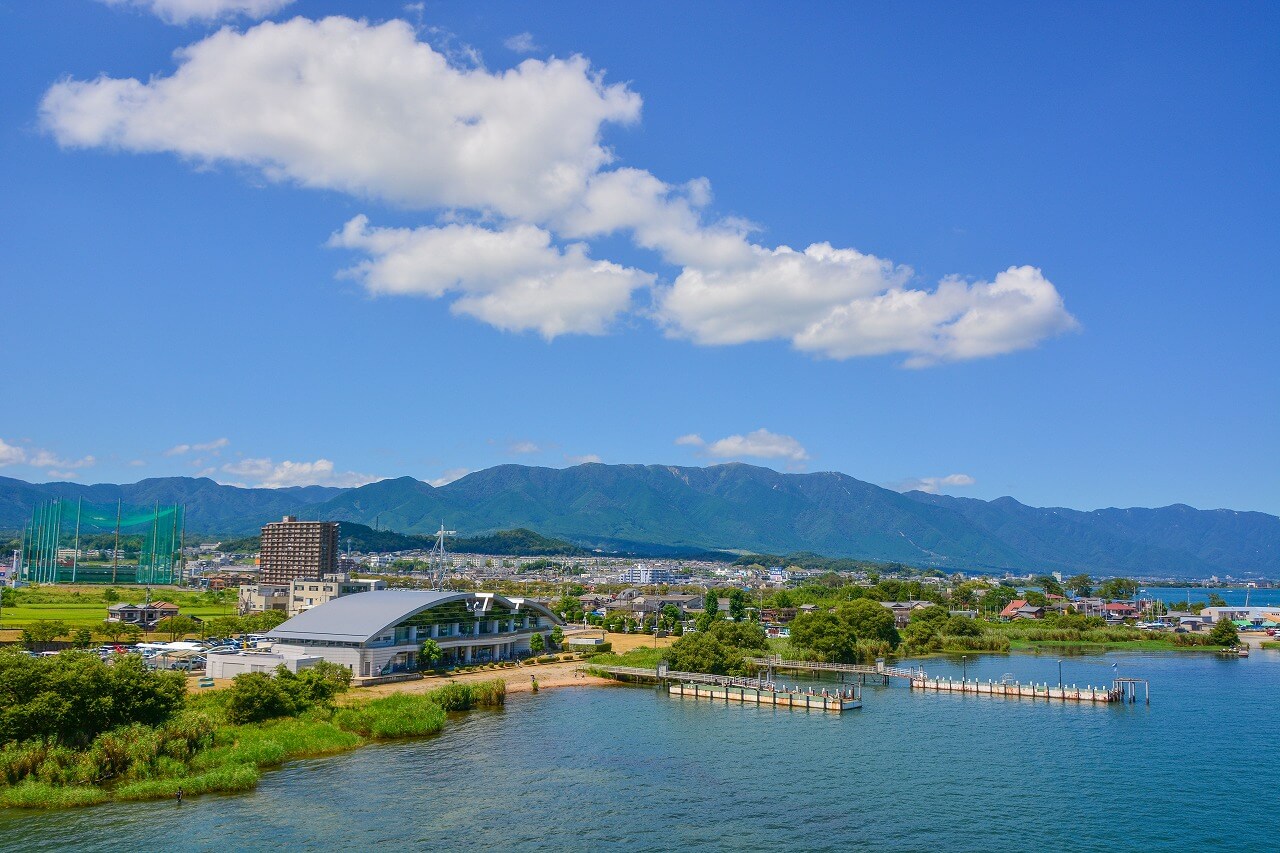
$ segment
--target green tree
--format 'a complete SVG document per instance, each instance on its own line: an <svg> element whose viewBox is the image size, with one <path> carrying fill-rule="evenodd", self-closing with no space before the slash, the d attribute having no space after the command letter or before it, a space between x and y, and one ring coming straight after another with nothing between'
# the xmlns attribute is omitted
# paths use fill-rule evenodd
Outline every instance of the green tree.
<svg viewBox="0 0 1280 853"><path fill-rule="evenodd" d="M894 622L894 613L878 602L865 599L860 599L838 607L837 612L859 639L883 641L895 647L900 641Z"/></svg>
<svg viewBox="0 0 1280 853"><path fill-rule="evenodd" d="M680 609L675 604L667 604L662 608L661 619L661 624L668 630L674 630L680 621L681 617Z"/></svg>
<svg viewBox="0 0 1280 853"><path fill-rule="evenodd" d="M1210 641L1216 645L1227 647L1238 645L1239 640L1238 632L1234 623L1230 619L1220 618L1214 625L1209 634Z"/></svg>
<svg viewBox="0 0 1280 853"><path fill-rule="evenodd" d="M713 590L709 590L704 594L703 611L703 615L709 616L711 620L718 619L720 615L718 594Z"/></svg>
<svg viewBox="0 0 1280 853"><path fill-rule="evenodd" d="M439 662L443 659L443 651L435 639L428 638L424 640L420 646L418 654L420 661L426 661L431 668L435 668Z"/></svg>
<svg viewBox="0 0 1280 853"><path fill-rule="evenodd" d="M533 633L530 638L530 649L535 654L539 654L545 650L545 642L542 633Z"/></svg>
<svg viewBox="0 0 1280 853"><path fill-rule="evenodd" d="M177 615L159 620L154 628L156 632L167 635L170 641L174 641L179 637L195 632L197 624L193 618L187 616Z"/></svg>
<svg viewBox="0 0 1280 853"><path fill-rule="evenodd" d="M1011 602L1019 597L1016 588L1003 584L988 591L981 599L983 612L998 613Z"/></svg>
<svg viewBox="0 0 1280 853"><path fill-rule="evenodd" d="M1138 584L1133 580L1126 578L1111 578L1102 582L1098 588L1098 594L1102 597L1108 599L1130 599L1134 597L1138 589Z"/></svg>
<svg viewBox="0 0 1280 853"><path fill-rule="evenodd" d="M110 621L105 621L93 629L96 636L103 641L109 643L116 643L125 635L125 627L122 623Z"/></svg>
<svg viewBox="0 0 1280 853"><path fill-rule="evenodd" d="M741 622L746 619L747 611L747 604L748 598L744 591L740 589L733 589L729 595L729 615L733 622Z"/></svg>
<svg viewBox="0 0 1280 853"><path fill-rule="evenodd" d="M555 625L550 632L550 638L553 645L558 648L562 645L564 638L564 632L560 625Z"/></svg>
<svg viewBox="0 0 1280 853"><path fill-rule="evenodd" d="M1058 582L1055 578L1049 575L1043 575L1035 578L1035 584L1047 595L1051 595L1065 596L1065 591L1063 585Z"/></svg>
<svg viewBox="0 0 1280 853"><path fill-rule="evenodd" d="M59 637L67 634L69 629L65 622L58 620L39 620L29 624L21 630L20 639L23 645L32 650L37 650L37 647L44 647L53 642Z"/></svg>
<svg viewBox="0 0 1280 853"><path fill-rule="evenodd" d="M119 592L113 588L106 588L103 592L102 597L105 603L109 605L116 603L120 600Z"/></svg>
<svg viewBox="0 0 1280 853"><path fill-rule="evenodd" d="M780 608L789 608L794 606L794 600L790 591L783 589L777 592L774 596L773 602L775 607Z"/></svg>
<svg viewBox="0 0 1280 853"><path fill-rule="evenodd" d="M148 671L141 657L130 655L117 658L109 666L92 653L70 651L56 656L33 657L10 650L0 651L0 746L17 741L47 739L72 748L85 747L103 732L137 723L148 726L160 726L182 707L185 700L185 678L178 673Z"/></svg>
<svg viewBox="0 0 1280 853"><path fill-rule="evenodd" d="M207 637L229 638L244 631L242 621L239 617L231 616L223 616L210 619L205 623Z"/></svg>
<svg viewBox="0 0 1280 853"><path fill-rule="evenodd" d="M956 615L948 618L942 631L946 636L955 636L974 637L981 636L984 632L982 625L976 620L964 616Z"/></svg>
<svg viewBox="0 0 1280 853"><path fill-rule="evenodd" d="M671 669L676 671L725 674L742 671L743 657L741 652L735 649L709 632L700 632L684 636L674 643L669 649L668 660Z"/></svg>
<svg viewBox="0 0 1280 853"><path fill-rule="evenodd" d="M1091 597L1093 589L1093 582L1091 578L1088 574L1081 573L1067 578L1064 584L1065 588L1076 594L1079 597Z"/></svg>
<svg viewBox="0 0 1280 853"><path fill-rule="evenodd" d="M1048 604L1047 596L1042 592L1035 590L1027 590L1023 596L1029 605L1036 607L1046 607Z"/></svg>
<svg viewBox="0 0 1280 853"><path fill-rule="evenodd" d="M1207 607L1226 607L1227 603L1223 597L1216 593L1209 593Z"/></svg>
<svg viewBox="0 0 1280 853"><path fill-rule="evenodd" d="M834 662L851 662L854 658L857 638L846 623L833 612L824 610L818 610L813 612L800 614L791 622L791 639L792 643L823 660Z"/></svg>
<svg viewBox="0 0 1280 853"><path fill-rule="evenodd" d="M71 638L73 645L77 648L82 649L86 649L93 644L93 636L92 632L89 628L79 627L72 633Z"/></svg>
<svg viewBox="0 0 1280 853"><path fill-rule="evenodd" d="M276 679L264 673L254 672L237 675L227 692L225 708L228 720L236 724L260 722L271 718L293 715L298 709L295 701Z"/></svg>

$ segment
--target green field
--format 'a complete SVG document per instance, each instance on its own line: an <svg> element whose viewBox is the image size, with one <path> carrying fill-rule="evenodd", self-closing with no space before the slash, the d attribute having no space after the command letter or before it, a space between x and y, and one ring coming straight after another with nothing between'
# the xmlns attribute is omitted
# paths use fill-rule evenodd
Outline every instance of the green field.
<svg viewBox="0 0 1280 853"><path fill-rule="evenodd" d="M104 596L107 586L59 586L43 585L23 588L13 591L14 604L8 597L0 614L0 630L18 630L34 622L45 620L64 622L71 628L99 626L106 618L108 605ZM219 595L172 587L151 587L151 600L177 604L182 615L207 619L236 614L235 592ZM120 602L142 603L146 595L145 587L111 586L118 593Z"/></svg>

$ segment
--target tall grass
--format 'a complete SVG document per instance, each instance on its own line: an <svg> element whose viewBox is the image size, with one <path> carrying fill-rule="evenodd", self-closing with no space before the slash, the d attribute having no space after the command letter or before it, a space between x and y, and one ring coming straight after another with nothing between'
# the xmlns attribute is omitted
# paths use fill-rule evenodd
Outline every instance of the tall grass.
<svg viewBox="0 0 1280 853"><path fill-rule="evenodd" d="M335 713L335 722L341 728L367 737L382 738L420 737L437 733L443 729L446 719L446 711L428 695L393 694L366 703L341 709Z"/></svg>
<svg viewBox="0 0 1280 853"><path fill-rule="evenodd" d="M113 792L114 799L128 801L174 798L179 788L186 795L194 795L219 792L234 792L250 790L255 787L260 776L260 770L252 764L244 763L224 766L199 774L129 783L116 787Z"/></svg>
<svg viewBox="0 0 1280 853"><path fill-rule="evenodd" d="M19 785L10 787L0 787L0 806L19 808L46 809L75 807L98 804L104 802L109 798L107 792L97 786L63 786L30 780Z"/></svg>

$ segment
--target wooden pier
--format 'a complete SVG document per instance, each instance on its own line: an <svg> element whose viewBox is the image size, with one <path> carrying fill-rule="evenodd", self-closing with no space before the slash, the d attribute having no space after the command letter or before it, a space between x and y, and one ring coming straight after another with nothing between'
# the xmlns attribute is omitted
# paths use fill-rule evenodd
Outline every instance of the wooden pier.
<svg viewBox="0 0 1280 853"><path fill-rule="evenodd" d="M798 689L791 691L775 689L768 686L734 686L705 685L695 682L677 682L669 685L668 690L670 696L728 703L756 704L766 706L840 713L862 707L860 691L856 685L841 689L815 691L811 688L804 690Z"/></svg>
<svg viewBox="0 0 1280 853"><path fill-rule="evenodd" d="M853 676L862 684L867 684L869 679L888 685L891 678L910 680L923 672L919 670L890 667L879 661L874 665L833 663L814 661L784 659L779 656L746 658L746 662L758 669L765 671L767 680L773 680L775 672L806 672L815 674L834 673L840 681L844 681L847 676Z"/></svg>

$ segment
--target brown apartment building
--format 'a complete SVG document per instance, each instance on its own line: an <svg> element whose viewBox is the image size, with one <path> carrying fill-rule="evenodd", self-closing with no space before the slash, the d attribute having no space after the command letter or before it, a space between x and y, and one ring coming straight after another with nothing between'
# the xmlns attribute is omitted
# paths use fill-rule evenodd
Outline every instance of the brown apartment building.
<svg viewBox="0 0 1280 853"><path fill-rule="evenodd" d="M260 554L260 583L288 586L294 578L318 578L338 570L338 522L298 521L294 516L285 516L282 522L269 523L262 528Z"/></svg>

